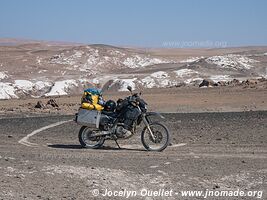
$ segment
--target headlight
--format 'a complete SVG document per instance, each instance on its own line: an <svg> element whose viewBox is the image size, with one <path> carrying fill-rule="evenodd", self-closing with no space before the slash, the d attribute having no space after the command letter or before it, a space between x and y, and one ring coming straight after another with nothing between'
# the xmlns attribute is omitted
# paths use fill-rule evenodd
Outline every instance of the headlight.
<svg viewBox="0 0 267 200"><path fill-rule="evenodd" d="M147 105L145 105L144 108L147 112Z"/></svg>

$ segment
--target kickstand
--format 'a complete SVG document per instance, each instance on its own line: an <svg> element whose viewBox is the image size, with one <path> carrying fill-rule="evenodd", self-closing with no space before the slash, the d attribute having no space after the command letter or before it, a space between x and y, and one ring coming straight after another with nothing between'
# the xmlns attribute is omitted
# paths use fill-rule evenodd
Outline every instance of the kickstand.
<svg viewBox="0 0 267 200"><path fill-rule="evenodd" d="M115 140L114 140L117 145L120 150L121 148L118 143L116 138Z"/></svg>

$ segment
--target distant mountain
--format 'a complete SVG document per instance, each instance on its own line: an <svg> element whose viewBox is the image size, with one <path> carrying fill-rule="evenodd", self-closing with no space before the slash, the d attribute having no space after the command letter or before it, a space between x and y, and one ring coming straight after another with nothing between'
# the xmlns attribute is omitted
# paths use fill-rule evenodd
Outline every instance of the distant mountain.
<svg viewBox="0 0 267 200"><path fill-rule="evenodd" d="M49 41L35 40L27 39L9 38L0 38L0 46L13 46L25 44L38 44L53 45L71 46L78 45L82 45L82 43L69 42L59 41Z"/></svg>

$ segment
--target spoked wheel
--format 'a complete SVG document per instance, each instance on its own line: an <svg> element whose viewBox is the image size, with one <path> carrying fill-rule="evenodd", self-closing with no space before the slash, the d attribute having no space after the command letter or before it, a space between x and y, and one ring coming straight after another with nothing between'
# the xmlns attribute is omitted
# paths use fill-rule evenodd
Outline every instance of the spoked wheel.
<svg viewBox="0 0 267 200"><path fill-rule="evenodd" d="M82 126L79 132L79 141L82 146L86 148L90 148L94 149L99 148L104 144L105 139L102 137L92 137L91 135L95 133L94 131L90 130L90 128L85 126Z"/></svg>
<svg viewBox="0 0 267 200"><path fill-rule="evenodd" d="M158 123L155 122L155 123L150 124L150 128L153 133L154 137L154 139L151 135L147 127L144 128L141 134L141 140L143 145L147 150L152 151L163 151L169 144L170 136L167 127L162 124Z"/></svg>

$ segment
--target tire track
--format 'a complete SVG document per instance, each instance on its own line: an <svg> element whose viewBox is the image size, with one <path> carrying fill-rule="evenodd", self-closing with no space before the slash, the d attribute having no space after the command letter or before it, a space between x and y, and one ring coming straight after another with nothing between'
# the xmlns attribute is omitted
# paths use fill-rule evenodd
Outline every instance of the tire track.
<svg viewBox="0 0 267 200"><path fill-rule="evenodd" d="M17 142L19 143L26 146L32 147L36 147L40 146L38 144L29 142L28 139L33 136L40 132L44 131L44 130L58 126L63 124L66 123L73 121L74 120L69 120L65 121L62 121L48 125L49 126L45 126L32 132L24 137L20 140Z"/></svg>

